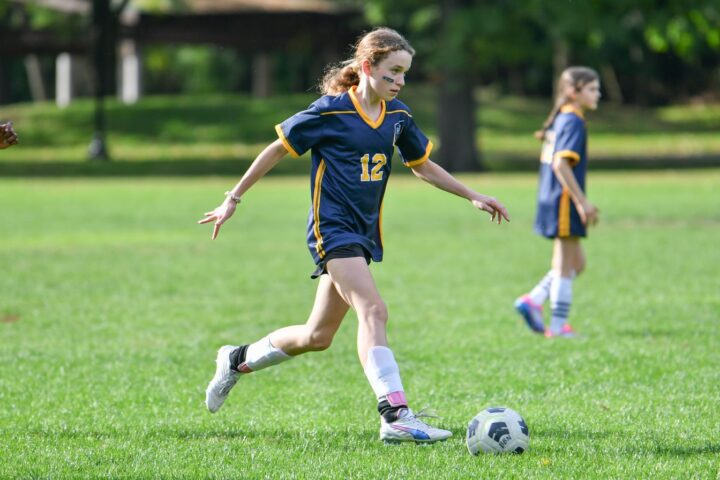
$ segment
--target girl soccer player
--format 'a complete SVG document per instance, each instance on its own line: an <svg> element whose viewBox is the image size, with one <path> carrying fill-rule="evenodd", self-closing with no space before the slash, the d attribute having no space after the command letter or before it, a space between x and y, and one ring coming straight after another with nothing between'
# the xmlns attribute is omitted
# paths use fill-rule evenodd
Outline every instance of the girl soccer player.
<svg viewBox="0 0 720 480"><path fill-rule="evenodd" d="M576 335L567 320L572 300L572 280L582 272L585 266L585 258L579 239L586 236L586 227L598 221L598 209L588 201L585 192L585 181L587 166L587 135L584 117L584 110L595 110L601 95L598 75L594 70L584 67L570 67L563 72L558 83L555 105L542 129L535 134L537 138L544 141L541 158L537 213L534 228L537 233L554 241L551 269L529 293L518 298L515 303L515 308L523 317L530 329L550 337L556 336L571 337ZM543 320L542 305L549 296L552 313L550 327L546 329Z"/></svg>
<svg viewBox="0 0 720 480"><path fill-rule="evenodd" d="M405 84L405 75L410 68L414 51L407 41L393 29L379 28L361 38L355 48L354 58L329 71L322 81L323 96L303 110L276 126L278 139L262 151L236 186L227 193L223 203L198 223L214 223L212 238L216 238L221 227L232 215L245 192L288 153L296 158L311 149L312 161L310 184L312 202L307 229L307 245L317 267L311 277L320 278L313 308L305 324L283 327L251 344L220 347L216 361L216 371L206 390L206 404L210 412L217 412L240 376L280 363L307 352L328 349L349 307L354 309L359 320L357 343L359 359L377 399L381 420L380 439L387 441L433 442L451 437L451 432L428 425L408 407L399 369L386 337L387 309L378 291L368 266L370 261L382 261L383 247L380 226L381 206L391 167L390 160L397 145L405 166L411 168L416 176L439 188L467 199L475 207L489 213L498 224L509 218L505 207L497 200L469 189L428 158L433 145L416 125L409 108L396 98Z"/></svg>

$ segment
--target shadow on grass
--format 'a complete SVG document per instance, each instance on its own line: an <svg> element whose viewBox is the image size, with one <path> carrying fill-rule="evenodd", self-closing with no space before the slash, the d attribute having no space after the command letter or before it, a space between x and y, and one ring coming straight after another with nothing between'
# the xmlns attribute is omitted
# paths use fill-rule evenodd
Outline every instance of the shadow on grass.
<svg viewBox="0 0 720 480"><path fill-rule="evenodd" d="M150 161L118 161L100 162L96 161L78 162L0 162L0 177L101 177L124 176L183 176L242 175L250 165L253 159L242 159L213 160L199 159L194 160ZM276 174L308 174L310 169L309 161L282 162L275 167L271 173Z"/></svg>
<svg viewBox="0 0 720 480"><path fill-rule="evenodd" d="M665 455L681 457L685 457L703 455L715 455L720 454L720 444L705 444L707 445L683 446L658 446L653 449L652 452L659 455ZM647 453L646 451L642 451L638 449L638 451L630 450L634 453Z"/></svg>
<svg viewBox="0 0 720 480"><path fill-rule="evenodd" d="M660 445L656 444L643 447L637 446L629 446L622 449L623 453L629 456L663 455L667 456L686 457L708 455L715 455L720 453L720 444L716 443L707 443L703 445ZM618 443L626 441L626 435L620 431L597 431L575 430L545 429L540 429L531 432L531 437L540 438L547 438L559 440L569 440L575 442L582 442L586 441L591 442L608 439L617 438ZM548 453L552 453L552 449L548 448Z"/></svg>
<svg viewBox="0 0 720 480"><path fill-rule="evenodd" d="M242 175L252 163L253 158L215 159L198 159L143 161L124 161L120 160L104 162L81 161L26 162L0 161L0 177L102 177L125 176L187 176ZM671 157L633 158L592 158L591 170L623 170L704 168L720 166L720 156L696 156L683 158ZM519 157L503 157L488 153L484 166L486 170L498 172L520 172L537 170L537 162L535 158ZM310 159L305 157L297 161L280 162L269 174L308 175L310 170ZM394 162L393 174L409 173L409 169L399 168L399 162Z"/></svg>
<svg viewBox="0 0 720 480"><path fill-rule="evenodd" d="M59 440L105 440L140 439L146 440L163 439L171 439L188 441L201 440L219 440L223 441L242 440L250 440L258 442L296 444L301 444L311 440L317 444L330 446L337 445L338 441L345 443L355 443L376 442L378 438L378 428L347 429L343 430L331 429L320 429L262 428L238 425L233 428L216 428L197 425L193 427L161 426L139 429L110 428L102 430L92 428L76 427L58 430L33 429L24 431L23 435L45 439L52 438Z"/></svg>

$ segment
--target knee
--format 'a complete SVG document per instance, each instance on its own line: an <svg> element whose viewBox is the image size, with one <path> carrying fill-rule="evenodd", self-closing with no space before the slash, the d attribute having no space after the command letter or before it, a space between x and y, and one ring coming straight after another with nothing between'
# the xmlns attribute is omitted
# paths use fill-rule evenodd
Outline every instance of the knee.
<svg viewBox="0 0 720 480"><path fill-rule="evenodd" d="M387 307L383 301L380 300L369 305L365 311L365 320L370 323L377 326L386 326L388 319L388 311Z"/></svg>
<svg viewBox="0 0 720 480"><path fill-rule="evenodd" d="M320 330L313 330L315 331L310 331L307 335L305 343L307 348L312 351L323 351L328 349L332 343L333 335L327 332Z"/></svg>

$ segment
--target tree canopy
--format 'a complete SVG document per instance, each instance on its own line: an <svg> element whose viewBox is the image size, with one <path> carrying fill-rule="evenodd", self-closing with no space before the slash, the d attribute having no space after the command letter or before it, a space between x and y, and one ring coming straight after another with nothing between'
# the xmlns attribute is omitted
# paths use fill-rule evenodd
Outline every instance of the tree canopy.
<svg viewBox="0 0 720 480"><path fill-rule="evenodd" d="M444 69L468 72L477 84L499 83L505 87L540 94L548 92L558 69L571 64L587 64L601 70L602 77L608 76L611 67L626 100L660 102L676 99L677 94L697 94L720 87L717 71L720 66L720 4L715 0L563 0L550 2L542 0L370 0L364 3L367 18L371 24L384 24L398 29L408 36L423 60L419 66L430 75ZM438 42L443 23L449 26L445 42ZM651 93L637 91L643 88L643 83L652 83ZM638 82L639 74L648 81ZM521 79L513 78L519 70ZM678 90L678 83L688 83ZM448 18L442 13L452 12Z"/></svg>

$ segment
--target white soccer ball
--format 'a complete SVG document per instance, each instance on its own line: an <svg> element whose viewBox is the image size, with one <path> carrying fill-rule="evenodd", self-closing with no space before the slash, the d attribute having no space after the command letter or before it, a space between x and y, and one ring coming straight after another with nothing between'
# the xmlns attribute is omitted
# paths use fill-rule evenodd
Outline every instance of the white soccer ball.
<svg viewBox="0 0 720 480"><path fill-rule="evenodd" d="M469 452L473 455L477 455L482 452L489 453L512 453L521 454L529 448L529 430L523 418L514 410L504 407L490 407L483 410L469 422L466 437L466 444Z"/></svg>

